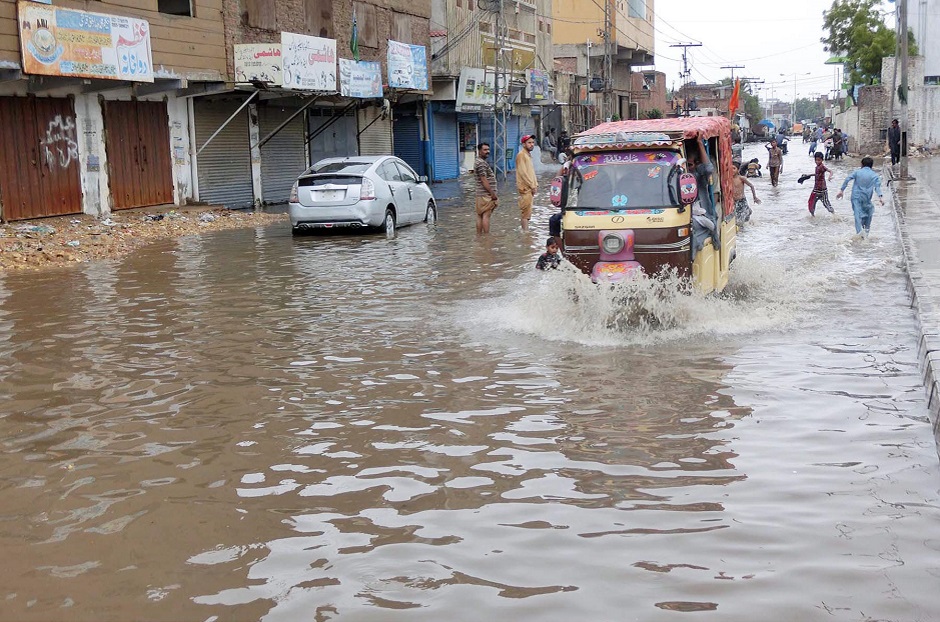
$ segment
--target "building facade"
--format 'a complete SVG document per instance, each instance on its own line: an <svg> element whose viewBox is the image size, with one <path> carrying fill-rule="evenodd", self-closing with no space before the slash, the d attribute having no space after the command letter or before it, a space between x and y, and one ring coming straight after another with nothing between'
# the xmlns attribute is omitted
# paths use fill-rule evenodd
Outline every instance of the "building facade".
<svg viewBox="0 0 940 622"><path fill-rule="evenodd" d="M295 179L307 167L323 158L396 153L422 175L427 173L429 142L425 101L430 92L430 82L423 88L399 88L391 79L390 46L403 44L429 50L429 0L337 0L229 0L223 13L224 36L230 82L226 89L193 98L196 149L196 199L234 207L285 202ZM349 78L347 61L355 60L351 42L355 18L359 61L376 64L374 78L382 93L350 92L344 85ZM310 63L306 58L300 49L309 50ZM427 77L427 61L423 60L423 73Z"/></svg>
<svg viewBox="0 0 940 622"><path fill-rule="evenodd" d="M502 170L512 170L521 135L540 133L542 114L553 105L552 64L552 20L549 0L520 0L512 2L461 0L431 0L433 92L431 104L435 155L434 178L438 180L454 178L473 167L475 145L485 141L493 146L493 161ZM497 128L495 110L499 110L500 121L505 119L504 129ZM498 41L503 41L502 49L497 51ZM505 137L504 145L496 137Z"/></svg>
<svg viewBox="0 0 940 622"><path fill-rule="evenodd" d="M653 34L654 0L601 0L597 2L586 2L579 0L555 0L551 6L556 28L553 40L555 58L561 71L576 76L572 88L576 98L569 102L568 121L577 129L608 118L637 118L642 99L649 99L635 92L633 75L638 67L651 67L654 62L654 38ZM608 53L610 57L610 71L608 76L605 66ZM610 18L610 26L605 32L606 12ZM662 87L665 96L665 83Z"/></svg>
<svg viewBox="0 0 940 622"><path fill-rule="evenodd" d="M117 209L186 202L193 195L191 117L186 96L225 83L226 55L222 31L222 0L153 0L149 2L116 0L95 3L91 13L87 2L61 0L52 5L24 1L0 0L0 141L0 215L5 220L83 213L101 215Z"/></svg>

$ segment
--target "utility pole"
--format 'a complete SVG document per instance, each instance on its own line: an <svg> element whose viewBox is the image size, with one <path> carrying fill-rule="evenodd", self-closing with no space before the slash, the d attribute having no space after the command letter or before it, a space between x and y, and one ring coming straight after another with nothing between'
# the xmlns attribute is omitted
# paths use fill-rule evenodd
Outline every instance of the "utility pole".
<svg viewBox="0 0 940 622"><path fill-rule="evenodd" d="M735 65L733 66L723 66L720 68L725 69L730 69L731 73L731 76L732 86L734 82L734 70L737 69L743 69L744 67L745 66Z"/></svg>
<svg viewBox="0 0 940 622"><path fill-rule="evenodd" d="M690 76L690 70L688 65L687 48L692 47L701 47L702 43L678 43L668 46L670 47L683 48L682 61L683 59L683 70L679 73L682 80L682 85L680 88L684 101L687 97L687 90L688 80ZM685 116L688 116L688 106L686 101L686 107Z"/></svg>
<svg viewBox="0 0 940 622"><path fill-rule="evenodd" d="M613 115L612 94L613 90L612 59L612 53L611 49L613 25L612 10L612 4L614 0L604 0L604 29L603 33L604 45L604 55L602 73L604 84L603 96L604 100L604 109L603 116L605 120L610 119Z"/></svg>
<svg viewBox="0 0 940 622"><path fill-rule="evenodd" d="M901 43L901 71L900 92L903 96L900 103L901 156L900 161L900 179L908 179L908 102L909 98L908 79L908 4L907 0L900 0L899 8L900 16L900 22L897 34Z"/></svg>
<svg viewBox="0 0 940 622"><path fill-rule="evenodd" d="M506 62L505 55L507 27L502 17L503 2L499 0L496 5L495 16L494 93L494 144L492 150L494 158L494 172L498 181L501 175L505 180L507 172L506 156L507 152L507 116L506 109L509 104L509 81L506 74Z"/></svg>

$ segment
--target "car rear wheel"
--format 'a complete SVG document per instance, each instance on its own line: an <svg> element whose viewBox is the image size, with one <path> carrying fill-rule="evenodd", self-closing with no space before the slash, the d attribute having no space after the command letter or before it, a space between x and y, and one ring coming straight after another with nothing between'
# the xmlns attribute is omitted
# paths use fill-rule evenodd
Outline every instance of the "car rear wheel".
<svg viewBox="0 0 940 622"><path fill-rule="evenodd" d="M426 224L432 225L436 223L437 219L436 208L433 201L429 201L427 206L426 215L424 220Z"/></svg>
<svg viewBox="0 0 940 622"><path fill-rule="evenodd" d="M395 230L396 224L394 212L390 209L387 209L385 213L383 224L383 228L387 239L391 239L395 237Z"/></svg>

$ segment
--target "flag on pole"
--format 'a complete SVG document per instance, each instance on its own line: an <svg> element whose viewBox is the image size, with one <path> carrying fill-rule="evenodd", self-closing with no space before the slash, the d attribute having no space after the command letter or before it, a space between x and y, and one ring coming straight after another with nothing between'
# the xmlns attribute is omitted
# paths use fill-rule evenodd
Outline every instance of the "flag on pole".
<svg viewBox="0 0 940 622"><path fill-rule="evenodd" d="M740 85L740 79L735 81L734 88L730 99L729 106L729 117L733 118L736 111L739 107Z"/></svg>
<svg viewBox="0 0 940 622"><path fill-rule="evenodd" d="M358 27L356 13L354 8L352 19L352 28L351 37L349 45L354 58L357 62L360 60L359 47L359 42Z"/></svg>

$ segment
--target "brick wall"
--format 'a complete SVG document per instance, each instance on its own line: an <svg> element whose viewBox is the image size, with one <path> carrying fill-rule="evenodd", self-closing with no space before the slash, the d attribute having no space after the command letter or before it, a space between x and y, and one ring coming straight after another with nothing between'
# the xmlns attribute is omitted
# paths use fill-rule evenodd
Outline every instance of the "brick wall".
<svg viewBox="0 0 940 622"><path fill-rule="evenodd" d="M241 43L266 43L279 42L281 31L316 36L320 36L320 31L314 32L308 27L306 16L306 6L314 7L320 4L314 0L275 0L275 13L276 29L265 29L248 26L246 17L248 0L232 0L224 3L223 16L227 54L227 66L230 79L234 69L233 45ZM382 65L383 80L387 80L386 61L388 39L393 39L395 12L406 16L410 22L411 40L402 42L425 46L430 60L430 32L429 21L431 10L431 0L367 0L363 3L374 5L378 47L369 47L363 44L362 37L363 17L357 14L360 32L360 60L380 61ZM332 36L337 42L337 53L339 58L353 58L349 48L352 24L353 0L337 0L332 3Z"/></svg>

